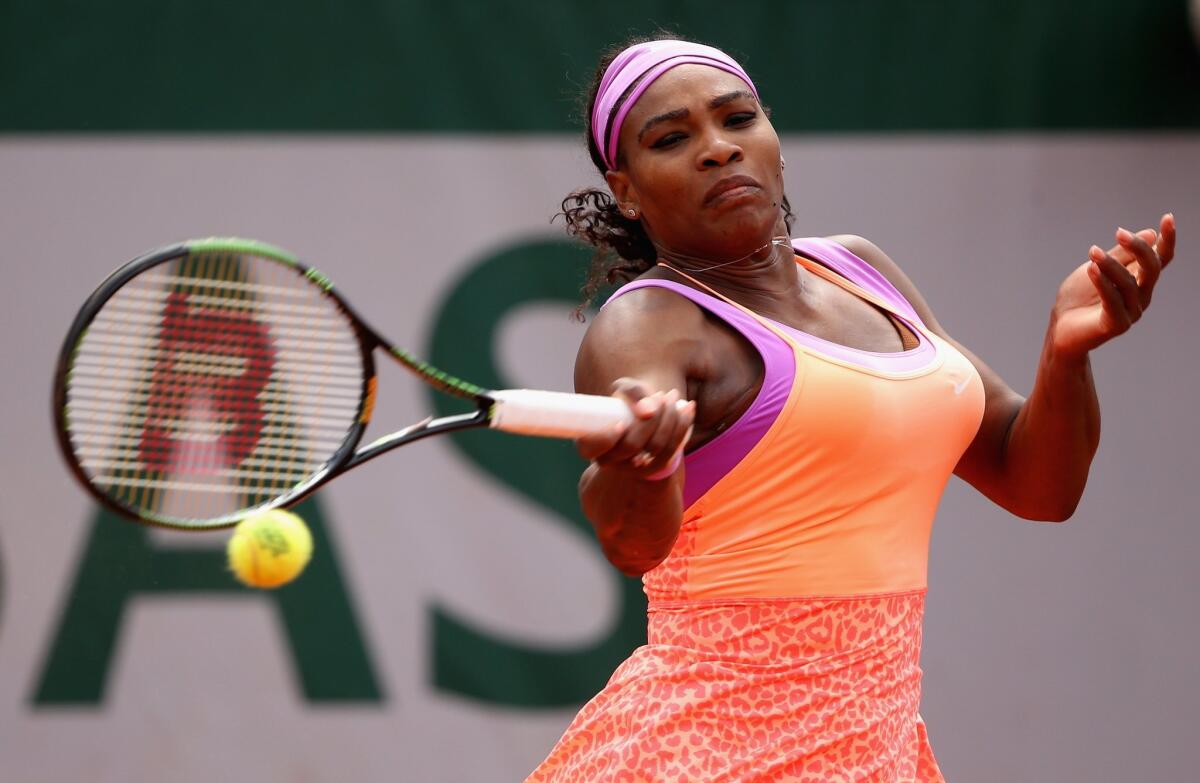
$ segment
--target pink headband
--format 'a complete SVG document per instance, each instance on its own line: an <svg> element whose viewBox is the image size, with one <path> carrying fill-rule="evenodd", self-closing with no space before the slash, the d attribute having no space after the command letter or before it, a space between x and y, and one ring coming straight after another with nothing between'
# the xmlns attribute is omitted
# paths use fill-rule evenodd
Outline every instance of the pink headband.
<svg viewBox="0 0 1200 783"><path fill-rule="evenodd" d="M658 40L632 46L623 51L614 59L605 72L595 101L591 118L591 132L602 158L609 169L614 169L620 131L627 114L638 99L655 80L671 68L683 64L699 64L714 67L737 76L745 82L758 99L758 93L748 75L734 59L716 48L684 41L670 40ZM640 77L640 81L618 110L605 139L605 128L621 97Z"/></svg>

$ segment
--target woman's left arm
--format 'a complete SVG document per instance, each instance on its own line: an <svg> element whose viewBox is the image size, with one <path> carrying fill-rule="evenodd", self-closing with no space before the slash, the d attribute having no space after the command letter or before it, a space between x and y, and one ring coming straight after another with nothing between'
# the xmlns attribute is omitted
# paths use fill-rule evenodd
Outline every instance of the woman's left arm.
<svg viewBox="0 0 1200 783"><path fill-rule="evenodd" d="M1159 231L1147 229L1134 233L1119 229L1116 244L1107 252L1094 245L1089 251L1089 260L1072 271L1060 286L1050 317L1033 388L1028 400L1012 390L996 372L945 332L912 282L887 255L869 241L852 235L830 237L873 265L908 299L927 327L959 349L976 367L984 384L986 407L978 433L958 463L955 473L1003 508L1022 518L1062 522L1072 515L1080 499L1099 440L1100 414L1088 352L1128 330L1145 313L1161 271L1174 257L1176 228L1173 215L1163 215Z"/></svg>

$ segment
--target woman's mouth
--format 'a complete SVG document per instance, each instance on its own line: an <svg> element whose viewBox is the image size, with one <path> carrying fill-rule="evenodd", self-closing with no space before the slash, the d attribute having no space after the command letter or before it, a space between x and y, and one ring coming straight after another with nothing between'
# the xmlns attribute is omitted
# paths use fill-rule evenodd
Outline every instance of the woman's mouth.
<svg viewBox="0 0 1200 783"><path fill-rule="evenodd" d="M706 192L703 203L706 206L712 206L744 196L761 189L761 185L751 177L743 175L736 175L721 180Z"/></svg>

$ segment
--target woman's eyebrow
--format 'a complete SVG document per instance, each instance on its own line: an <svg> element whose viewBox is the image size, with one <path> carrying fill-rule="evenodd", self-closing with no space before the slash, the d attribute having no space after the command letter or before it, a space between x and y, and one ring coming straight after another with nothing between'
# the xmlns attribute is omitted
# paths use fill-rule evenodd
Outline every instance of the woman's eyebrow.
<svg viewBox="0 0 1200 783"><path fill-rule="evenodd" d="M751 92L744 90L737 90L716 97L711 100L708 106L711 109L715 109L738 98L748 98L754 100L755 96Z"/></svg>
<svg viewBox="0 0 1200 783"><path fill-rule="evenodd" d="M655 116L648 119L639 132L637 139L640 142L646 133L655 125L664 122L688 117L690 113L687 108L681 108L661 114Z"/></svg>
<svg viewBox="0 0 1200 783"><path fill-rule="evenodd" d="M646 133L655 125L659 123L688 117L690 113L687 108L681 108L654 116L647 120L639 132L637 138L639 143ZM708 108L715 109L738 98L756 99L751 92L744 90L737 90L714 97L708 104Z"/></svg>

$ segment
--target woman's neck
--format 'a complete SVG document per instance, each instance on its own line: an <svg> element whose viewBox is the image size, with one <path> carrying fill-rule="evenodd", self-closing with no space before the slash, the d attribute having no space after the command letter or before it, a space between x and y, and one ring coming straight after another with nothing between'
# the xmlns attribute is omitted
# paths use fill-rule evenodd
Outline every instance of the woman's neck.
<svg viewBox="0 0 1200 783"><path fill-rule="evenodd" d="M758 306L775 304L781 299L796 301L795 296L803 294L803 286L794 261L794 252L785 236L774 238L761 247L744 257L714 264L704 264L703 259L672 252L659 246L659 262L698 281L739 302L754 309Z"/></svg>

